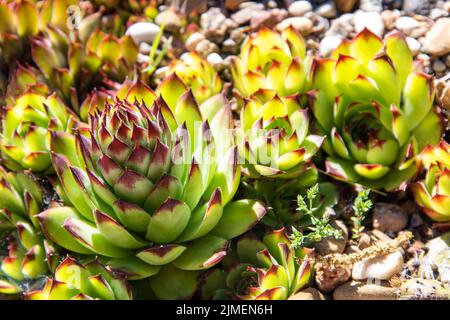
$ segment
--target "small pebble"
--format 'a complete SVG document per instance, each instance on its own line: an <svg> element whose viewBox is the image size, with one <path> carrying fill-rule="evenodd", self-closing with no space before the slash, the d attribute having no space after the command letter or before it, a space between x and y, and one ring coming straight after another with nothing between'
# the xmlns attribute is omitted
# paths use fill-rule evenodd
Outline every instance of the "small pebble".
<svg viewBox="0 0 450 320"><path fill-rule="evenodd" d="M446 70L446 64L440 60L435 60L433 63L433 70L438 73L442 73L443 72Z"/></svg>
<svg viewBox="0 0 450 320"><path fill-rule="evenodd" d="M352 278L356 280L374 279L387 280L391 278L394 275L400 272L403 268L404 261L403 256L400 251L396 251L387 255L379 256L372 258L357 262L353 265L352 274Z"/></svg>
<svg viewBox="0 0 450 320"><path fill-rule="evenodd" d="M397 29L401 30L408 34L410 34L413 29L420 27L420 23L413 18L412 17L404 16L398 18L395 25Z"/></svg>
<svg viewBox="0 0 450 320"><path fill-rule="evenodd" d="M218 53L214 52L207 56L207 60L216 71L220 71L223 67L223 60L221 56Z"/></svg>
<svg viewBox="0 0 450 320"><path fill-rule="evenodd" d="M188 39L187 39L185 44L186 48L190 51L194 51L198 43L205 39L205 37L202 33L196 32L192 34L191 34Z"/></svg>
<svg viewBox="0 0 450 320"><path fill-rule="evenodd" d="M280 31L286 28L290 25L304 36L308 35L312 32L313 26L313 24L311 20L305 17L292 17L284 20L279 23L276 27L277 30Z"/></svg>
<svg viewBox="0 0 450 320"><path fill-rule="evenodd" d="M132 25L127 29L126 34L131 36L133 40L136 44L140 44L142 42L146 42L151 43L159 32L160 31L160 27L153 23L147 22L139 22Z"/></svg>
<svg viewBox="0 0 450 320"><path fill-rule="evenodd" d="M308 1L295 1L288 7L288 11L289 15L296 17L301 16L305 15L304 14L313 10L312 4Z"/></svg>
<svg viewBox="0 0 450 320"><path fill-rule="evenodd" d="M333 3L335 2L329 2L331 3L326 3L317 8L316 13L321 16L327 18L332 18L336 17L337 13L335 4Z"/></svg>
<svg viewBox="0 0 450 320"><path fill-rule="evenodd" d="M320 44L320 48L319 50L321 55L324 57L328 56L330 53L338 47L342 40L342 38L338 36L326 36L321 40Z"/></svg>
<svg viewBox="0 0 450 320"><path fill-rule="evenodd" d="M420 42L415 39L411 37L407 37L406 40L407 43L409 48L414 56L416 56L420 51L421 46Z"/></svg>
<svg viewBox="0 0 450 320"><path fill-rule="evenodd" d="M384 33L384 23L381 16L378 12L371 12L357 11L354 17L355 31L358 32L362 31L365 28L367 28L379 36L382 37Z"/></svg>

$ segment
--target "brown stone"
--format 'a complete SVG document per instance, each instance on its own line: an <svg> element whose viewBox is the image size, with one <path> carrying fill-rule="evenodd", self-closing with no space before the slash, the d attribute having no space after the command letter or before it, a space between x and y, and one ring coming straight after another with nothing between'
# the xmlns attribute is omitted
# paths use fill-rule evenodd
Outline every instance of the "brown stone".
<svg viewBox="0 0 450 320"><path fill-rule="evenodd" d="M338 287L333 293L333 299L336 300L396 300L397 296L397 288L391 288L388 282L382 281L378 284L373 284L365 282L351 281Z"/></svg>
<svg viewBox="0 0 450 320"><path fill-rule="evenodd" d="M340 12L346 13L352 11L352 10L357 2L359 0L334 0L336 7Z"/></svg>
<svg viewBox="0 0 450 320"><path fill-rule="evenodd" d="M289 300L326 300L325 296L318 290L314 288L308 288L306 289L301 291L290 297Z"/></svg>
<svg viewBox="0 0 450 320"><path fill-rule="evenodd" d="M425 52L435 56L441 56L445 55L450 52L450 18L440 18L436 22L426 35L425 42L423 46Z"/></svg>

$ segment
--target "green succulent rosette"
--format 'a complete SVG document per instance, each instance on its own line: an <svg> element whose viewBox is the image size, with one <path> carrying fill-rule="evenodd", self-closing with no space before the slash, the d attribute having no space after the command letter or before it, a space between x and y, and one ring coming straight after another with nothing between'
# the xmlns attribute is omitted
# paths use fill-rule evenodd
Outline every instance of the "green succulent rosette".
<svg viewBox="0 0 450 320"><path fill-rule="evenodd" d="M273 90L261 90L245 101L240 114L240 127L237 134L240 153L246 161L247 173L250 177L257 178L263 177L268 178L279 178L284 179L297 178L313 167L311 160L320 148L324 137L309 133L309 119L307 109L302 108L300 96L294 95L281 98Z"/></svg>
<svg viewBox="0 0 450 320"><path fill-rule="evenodd" d="M53 172L53 169L50 158L49 137L49 130L61 132L69 134L76 125L76 118L58 97L55 93L48 96L29 90L28 90L15 100L14 105L7 106L4 115L1 135L0 139L1 147L1 155L3 164L11 170L17 170L28 169L39 175L45 175Z"/></svg>
<svg viewBox="0 0 450 320"><path fill-rule="evenodd" d="M0 270L0 294L20 294L27 287L38 281L54 268L58 258L55 247L49 242L43 238L37 221L33 215L39 213L43 202L43 193L36 179L30 174L22 172L12 173L0 166L0 231L9 244L6 256L0 256L1 265Z"/></svg>
<svg viewBox="0 0 450 320"><path fill-rule="evenodd" d="M422 209L427 216L434 220L443 222L450 221L450 146L446 141L443 140L436 146L427 145L420 156L420 162L421 166L425 171L425 178L412 185L412 189L416 202Z"/></svg>
<svg viewBox="0 0 450 320"><path fill-rule="evenodd" d="M81 254L102 256L114 271L124 273L131 281L150 277L150 286L160 299L186 298L193 295L198 286L201 271L216 265L226 254L229 240L245 232L261 219L266 210L258 201L244 200L230 202L237 189L240 178L240 168L237 163L237 150L224 135L231 127L231 108L229 104L222 104L223 96L199 108L191 91L181 92L180 82L172 80L160 87L160 97L140 81L130 86L123 100L117 98L113 104L106 104L103 110L91 115L90 129L79 129L74 140L55 131L52 135L52 147L66 145L65 152L52 152L52 159L65 194L73 207L53 208L43 212L37 216L43 230L47 237L68 250ZM168 103L162 98L170 92Z"/></svg>
<svg viewBox="0 0 450 320"><path fill-rule="evenodd" d="M99 25L93 23L85 28L84 32L79 31L76 38L71 41L67 33L49 24L43 37L34 37L32 43L32 58L35 63L52 89L56 90L66 103L70 104L75 111L79 111L81 103L95 87L102 87L104 80L121 83L127 78L133 78L137 61L138 48L130 36L125 35L119 38L112 34L108 34L94 27ZM89 16L84 19L93 19L100 20L100 16L91 17Z"/></svg>
<svg viewBox="0 0 450 320"><path fill-rule="evenodd" d="M1 52L0 61L7 65L15 62L19 58L23 56L26 50L28 44L28 37L36 35L39 31L39 13L36 4L32 1L27 1L3 2L0 3L0 48Z"/></svg>
<svg viewBox="0 0 450 320"><path fill-rule="evenodd" d="M284 228L269 232L264 236L262 241L253 234L246 234L237 241L235 252L235 263L230 265L227 270L214 269L207 276L200 292L203 299L232 299L255 300L285 300L300 290L309 283L313 271L310 260L312 253L309 249L303 248L294 250Z"/></svg>
<svg viewBox="0 0 450 320"><path fill-rule="evenodd" d="M125 279L117 276L109 269L96 259L85 263L80 263L68 256L59 264L54 273L53 277L47 278L44 287L40 290L31 291L26 293L26 300L132 300L132 293L129 284Z"/></svg>
<svg viewBox="0 0 450 320"><path fill-rule="evenodd" d="M279 97L274 90L260 90L244 101L240 114L240 122L236 132L237 142L243 165L243 171L244 178L241 185L246 197L263 199L273 209L265 218L264 222L273 226L279 226L279 222L291 223L297 215L291 211L292 198L300 191L316 182L318 178L318 172L313 162L314 157L321 147L324 137L309 133L309 118L307 109L302 108L302 97L298 95Z"/></svg>
<svg viewBox="0 0 450 320"><path fill-rule="evenodd" d="M203 58L196 52L189 52L184 54L183 54L181 58L175 60L171 63L167 72L168 77L171 73L175 73L184 83L184 84L190 88L199 104L203 103L204 101L213 96L220 93L222 89L222 81L220 77L208 61Z"/></svg>
<svg viewBox="0 0 450 320"><path fill-rule="evenodd" d="M307 72L310 61L306 56L305 42L301 35L291 26L279 33L265 27L261 28L258 32L249 36L242 45L240 55L232 60L231 70L233 78L234 87L242 97L247 98L256 92L261 89L266 89L275 90L280 97L301 93L308 87L307 80Z"/></svg>
<svg viewBox="0 0 450 320"><path fill-rule="evenodd" d="M309 93L311 106L316 122L318 132L327 136L322 149L329 155L326 161L327 173L337 179L360 184L377 189L393 190L405 185L417 172L416 157L427 144L436 144L440 139L442 132L441 120L433 105L434 93L432 77L423 73L414 71L412 55L402 34L398 32L387 35L384 41L365 28L350 41L344 41L333 53L331 59L314 59L311 68L311 81L316 89Z"/></svg>

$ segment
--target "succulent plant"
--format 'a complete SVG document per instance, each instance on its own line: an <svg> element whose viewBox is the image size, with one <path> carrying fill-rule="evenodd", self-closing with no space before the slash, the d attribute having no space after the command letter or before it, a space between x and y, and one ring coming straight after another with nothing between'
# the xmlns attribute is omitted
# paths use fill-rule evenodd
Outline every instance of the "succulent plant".
<svg viewBox="0 0 450 320"><path fill-rule="evenodd" d="M299 95L288 96L281 99L273 90L260 90L249 99L246 99L240 115L240 127L238 133L238 143L241 155L245 158L249 176L257 178L261 177L278 178L296 178L305 173L311 166L312 157L316 154L320 147L324 138L321 136L309 134L309 119L307 110L302 107Z"/></svg>
<svg viewBox="0 0 450 320"><path fill-rule="evenodd" d="M208 61L203 58L196 52L190 52L182 55L181 59L174 60L170 65L167 74L175 73L184 83L187 86L193 91L194 96L198 102L200 104L209 98L219 93L222 89L222 82L220 77Z"/></svg>
<svg viewBox="0 0 450 320"><path fill-rule="evenodd" d="M443 140L436 146L427 145L420 156L421 166L427 171L424 179L412 185L412 189L417 203L430 218L437 221L450 221L450 146L446 141Z"/></svg>
<svg viewBox="0 0 450 320"><path fill-rule="evenodd" d="M68 256L57 267L52 278L47 278L46 282L42 290L31 291L26 293L26 299L31 300L132 300L132 295L130 287L126 280L116 275L96 259L82 264Z"/></svg>
<svg viewBox="0 0 450 320"><path fill-rule="evenodd" d="M3 120L2 133L0 141L3 161L4 165L11 170L31 169L34 173L43 175L53 172L50 156L49 145L49 130L70 133L76 124L76 118L57 96L55 93L48 96L37 93L31 90L28 90L17 98L14 105L7 106Z"/></svg>
<svg viewBox="0 0 450 320"><path fill-rule="evenodd" d="M121 83L128 77L133 77L137 60L138 49L131 37L126 35L119 38L111 34L107 34L98 29L90 33L88 38L84 39L80 36L73 41L69 40L67 34L57 28L50 26L47 29L48 36L34 38L32 44L32 58L50 85L74 110L78 111L81 103L90 91L97 86L101 86L103 80L108 79L108 81Z"/></svg>
<svg viewBox="0 0 450 320"><path fill-rule="evenodd" d="M202 298L207 299L216 298L220 299L229 298L235 298L247 300L285 300L308 284L312 273L311 263L312 253L309 249L304 248L294 249L284 227L270 232L264 236L262 241L253 234L249 233L240 238L237 242L235 251L237 263L231 265L226 272L216 269L209 273L201 290Z"/></svg>
<svg viewBox="0 0 450 320"><path fill-rule="evenodd" d="M43 201L43 194L37 181L32 175L23 172L11 173L0 166L0 231L9 238L8 255L1 258L0 281L0 294L19 294L28 286L41 278L53 268L57 262L58 256L53 245L41 236L38 222L33 216L40 212Z"/></svg>
<svg viewBox="0 0 450 320"><path fill-rule="evenodd" d="M152 276L149 283L157 296L164 299L190 297L198 286L199 271L209 268L219 262L226 253L228 240L246 232L265 214L265 209L258 201L242 200L230 202L239 184L240 168L237 164L237 149L222 138L231 124L231 105L219 105L220 110L209 119L200 112L191 91L187 91L173 101L178 101L175 106L168 104L140 81L130 87L124 100L116 99L113 105L107 104L103 110L91 115L91 129L80 128L74 140L55 131L52 135L52 146L66 144L66 152L52 152L52 159L66 196L74 207L52 208L37 216L47 237L66 249L81 254L94 254L109 258L106 264L117 271L124 272L132 281Z"/></svg>
<svg viewBox="0 0 450 320"><path fill-rule="evenodd" d="M258 32L249 36L242 45L239 57L232 60L231 68L234 85L240 95L246 98L250 96L261 89L268 89L275 90L279 96L285 96L303 92L308 88L307 79L307 72L310 59L306 58L305 42L301 35L290 25L280 33L271 30L265 27L261 28Z"/></svg>
<svg viewBox="0 0 450 320"><path fill-rule="evenodd" d="M319 150L323 140L322 136L310 134L309 129L309 119L307 110L302 108L301 96L293 95L280 98L274 90L260 90L244 101L240 116L240 127L237 131L237 140L240 155L244 159L243 174L248 177L243 182L243 186L250 197L264 198L276 214L280 212L280 217L284 222L292 222L292 219L283 219L289 216L293 218L294 214L287 213L281 218L281 213L291 210L286 205L285 198L289 207L292 202L290 196L295 195L304 188L315 183L318 176L318 172L312 161L314 156ZM271 215L267 215L265 222L269 219Z"/></svg>
<svg viewBox="0 0 450 320"><path fill-rule="evenodd" d="M34 1L23 0L25 1L4 2L3 0L0 4L0 45L1 53L0 58L6 66L13 63L25 53L27 45L29 46L28 37L36 35L39 31L39 14L38 9Z"/></svg>
<svg viewBox="0 0 450 320"><path fill-rule="evenodd" d="M311 82L316 89L310 92L310 104L316 120L317 132L328 135L322 148L328 155L326 162L327 173L337 179L361 184L376 189L392 190L401 187L417 173L416 157L427 144L434 144L438 142L442 133L441 120L433 105L434 90L431 76L413 70L412 55L402 34L398 32L387 35L384 41L367 29L363 29L352 41L344 41L333 53L331 59L314 59L311 68Z"/></svg>

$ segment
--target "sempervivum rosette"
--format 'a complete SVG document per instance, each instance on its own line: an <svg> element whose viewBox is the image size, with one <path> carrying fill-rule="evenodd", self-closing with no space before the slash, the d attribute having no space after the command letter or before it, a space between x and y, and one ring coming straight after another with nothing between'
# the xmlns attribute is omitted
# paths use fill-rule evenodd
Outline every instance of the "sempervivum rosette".
<svg viewBox="0 0 450 320"><path fill-rule="evenodd" d="M439 221L450 221L450 145L443 140L436 146L426 146L420 157L421 166L427 171L424 179L414 184L412 188L416 201L427 215L434 220Z"/></svg>
<svg viewBox="0 0 450 320"><path fill-rule="evenodd" d="M434 90L431 76L413 70L412 55L403 36L399 33L392 33L382 40L365 28L351 41L343 41L333 54L331 59L315 59L312 65L311 74L313 84L318 90L310 92L310 102L315 118L318 131L328 135L323 148L329 156L326 161L327 172L337 179L359 183L373 188L391 190L398 188L417 174L416 157L427 143L436 144L440 139L442 132L441 120L434 107Z"/></svg>
<svg viewBox="0 0 450 320"><path fill-rule="evenodd" d="M276 91L279 96L284 96L303 92L307 85L306 83L308 59L304 58L306 53L304 39L294 28L290 26L279 33L264 27L260 29L257 33L250 35L243 43L239 57L233 59L231 68L234 85L241 96L248 97L260 89L271 89Z"/></svg>
<svg viewBox="0 0 450 320"><path fill-rule="evenodd" d="M305 187L312 185L317 181L318 172L312 160L320 148L324 138L318 135L310 134L309 129L309 119L307 109L302 108L301 98L298 94L280 98L273 90L260 90L248 99L244 99L240 117L240 126L237 130L237 140L240 154L243 159L243 173L247 179L243 180L242 186L248 197L263 198L273 209L274 217L272 214L266 215L265 222L276 225L280 221L290 223L299 216L292 211L292 198Z"/></svg>
<svg viewBox="0 0 450 320"><path fill-rule="evenodd" d="M9 238L8 253L5 257L0 255L1 266L0 271L0 294L19 294L26 288L31 286L55 267L58 257L52 244L43 238L37 221L33 216L40 212L43 200L43 194L38 182L32 175L22 172L8 172L0 165L0 231Z"/></svg>
<svg viewBox="0 0 450 320"><path fill-rule="evenodd" d="M203 299L232 299L255 300L285 300L300 290L309 283L312 273L312 267L310 259L313 258L310 250L305 248L293 249L292 244L284 228L268 232L261 240L253 234L246 234L237 241L235 251L235 261L228 261L225 271L217 268L207 274L201 291Z"/></svg>
<svg viewBox="0 0 450 320"><path fill-rule="evenodd" d="M47 278L44 287L40 290L26 292L26 300L132 300L131 288L126 280L117 276L109 269L102 264L96 259L82 264L71 258L69 256L59 264L54 273L54 277Z"/></svg>
<svg viewBox="0 0 450 320"><path fill-rule="evenodd" d="M44 175L53 172L50 158L49 143L49 130L65 132L70 133L76 124L76 118L55 94L47 96L38 93L31 90L27 90L11 105L7 106L3 119L2 133L0 138L2 155L1 155L4 165L12 170L31 169L34 173Z"/></svg>
<svg viewBox="0 0 450 320"><path fill-rule="evenodd" d="M150 276L151 287L159 298L184 298L192 295L198 284L199 272L218 263L226 253L228 240L245 232L257 222L265 213L264 207L256 201L242 200L230 203L240 181L240 168L237 164L237 149L225 139L216 139L225 135L231 124L231 110L229 104L221 106L210 120L204 120L190 90L182 94L175 107L171 108L142 83L138 82L130 87L124 100L117 99L113 105L107 104L103 110L91 115L91 130L79 130L75 142L55 132L52 137L53 145L66 144L68 152L53 153L53 162L67 197L74 207L55 208L45 211L37 216L46 235L64 248L83 254L94 254L106 257L107 264L117 271L123 272L131 279L142 279Z"/></svg>
<svg viewBox="0 0 450 320"><path fill-rule="evenodd" d="M222 82L219 75L209 63L196 52L184 53L179 59L173 61L169 67L167 74L175 73L184 83L187 86L193 91L194 96L198 102L200 104L209 98L219 93L222 88Z"/></svg>

